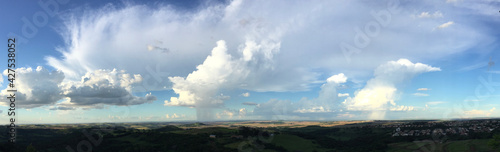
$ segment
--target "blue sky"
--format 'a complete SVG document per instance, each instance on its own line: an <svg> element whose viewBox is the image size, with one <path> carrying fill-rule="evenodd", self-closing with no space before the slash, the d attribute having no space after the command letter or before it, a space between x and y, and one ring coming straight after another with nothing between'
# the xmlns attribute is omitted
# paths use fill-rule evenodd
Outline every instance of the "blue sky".
<svg viewBox="0 0 500 152"><path fill-rule="evenodd" d="M497 102L500 98L500 69L494 63L498 61L500 15L497 1L442 0L438 1L409 1L397 0L370 2L362 1L244 1L240 0L199 2L157 1L144 2L136 1L106 1L43 0L34 2L30 1L0 2L2 24L0 31L4 38L15 37L19 40L17 44L17 110L19 123L64 123L174 121L269 120L374 120L397 119L446 119L500 116ZM1 118L7 119L7 101L1 101L0 105L2 112ZM5 99L7 82L4 74L0 96ZM0 61L6 62L7 56Z"/></svg>

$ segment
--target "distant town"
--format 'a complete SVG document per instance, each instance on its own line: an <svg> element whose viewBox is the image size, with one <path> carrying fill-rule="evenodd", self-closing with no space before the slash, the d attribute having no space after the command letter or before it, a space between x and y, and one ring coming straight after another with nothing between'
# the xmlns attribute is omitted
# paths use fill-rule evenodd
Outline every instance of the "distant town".
<svg viewBox="0 0 500 152"><path fill-rule="evenodd" d="M384 127L389 127L396 128L391 136L429 136L433 134L446 135L458 135L467 136L471 132L479 133L482 132L491 132L498 128L500 122L497 120L469 120L465 121L455 121L433 122L429 122L426 124L413 124L415 123L393 125L381 126ZM437 127L443 127L441 128L435 128ZM414 129L416 128L422 128L420 129ZM429 129L433 127L435 129Z"/></svg>

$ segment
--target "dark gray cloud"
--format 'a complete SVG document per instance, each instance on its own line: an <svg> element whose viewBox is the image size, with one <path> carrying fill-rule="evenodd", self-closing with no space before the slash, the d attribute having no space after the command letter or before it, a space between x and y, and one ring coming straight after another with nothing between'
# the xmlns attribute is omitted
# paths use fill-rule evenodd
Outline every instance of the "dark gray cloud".
<svg viewBox="0 0 500 152"><path fill-rule="evenodd" d="M130 75L124 71L120 71L116 70L97 70L91 73L87 73L82 79L81 83L75 83L69 84L64 91L64 96L71 98L71 104L78 106L82 105L83 106L100 105L98 104L123 106L126 105L134 105L146 103L149 103L157 99L154 95L148 94L144 97L139 97L132 95L131 90L134 84L140 83L142 81L142 77L139 75Z"/></svg>
<svg viewBox="0 0 500 152"><path fill-rule="evenodd" d="M134 86L142 81L141 75L130 75L124 71L112 70L98 70L90 72L83 76L81 81L67 81L63 82L64 74L60 71L54 71L50 72L39 65L35 70L31 68L20 68L16 69L17 76L16 86L18 90L16 94L16 107L29 109L44 106L58 105L49 109L52 110L72 110L78 108L90 109L97 108L101 108L105 105L115 105L119 106L134 105L149 103L158 99L153 95L147 94L143 97L134 96L131 91ZM6 89L1 92L2 98L6 98L10 93ZM8 105L7 99L0 102L3 105ZM68 98L64 102L56 103L64 98ZM4 75L7 73L4 70Z"/></svg>
<svg viewBox="0 0 500 152"><path fill-rule="evenodd" d="M16 107L21 108L27 108L27 109L53 104L62 98L61 91L58 85L60 85L65 77L61 71L54 71L50 72L46 69L40 66L35 69L29 68L16 68L16 76L15 87L17 88L16 97ZM6 91L10 88L5 88L7 89L2 90L1 95L2 99L6 99L11 93ZM0 104L5 105L11 104L6 100L1 100ZM7 69L2 73L7 76Z"/></svg>
<svg viewBox="0 0 500 152"><path fill-rule="evenodd" d="M54 108L49 108L49 110L75 110L75 108L71 107L52 107Z"/></svg>

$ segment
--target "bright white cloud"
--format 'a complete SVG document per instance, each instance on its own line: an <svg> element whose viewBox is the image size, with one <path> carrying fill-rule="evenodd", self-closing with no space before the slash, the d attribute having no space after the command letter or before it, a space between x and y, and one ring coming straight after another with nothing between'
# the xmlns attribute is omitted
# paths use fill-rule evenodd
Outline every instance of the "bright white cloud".
<svg viewBox="0 0 500 152"><path fill-rule="evenodd" d="M338 93L338 97L349 97L349 93Z"/></svg>
<svg viewBox="0 0 500 152"><path fill-rule="evenodd" d="M289 21L275 21L274 18L282 18L285 14L250 17L246 14L254 14L239 5L256 5L252 3L233 1L229 5L221 4L212 4L206 8L191 12L178 12L170 7L159 6L156 10L143 5L125 4L124 8L118 9L111 4L101 9L85 12L82 17L72 17L66 24L66 28L63 34L67 46L60 49L63 54L63 59L49 57L45 58L51 66L64 71L70 79L78 79L82 74L100 69L110 69L114 68L123 69L133 73L138 73L144 76L142 88L135 88L144 91L162 89L170 89L172 85L170 77L187 75L207 54L213 43L220 39L224 40L232 46L232 50L242 53L233 58L241 58L253 72L254 77L245 84L238 84L252 90L265 91L302 90L307 89L307 84L315 78L306 71L289 67L276 68L273 63L275 54L279 51L280 44L278 40L281 34L294 24ZM277 74L274 78L262 78L257 76L270 73L269 68ZM167 50L169 54L161 54L155 50ZM289 73L297 76L285 78ZM163 43L151 44L158 41ZM290 85L281 85L286 82ZM92 55L98 53L99 57ZM186 42L197 43L194 45ZM292 22L301 21L299 19ZM110 31L105 29L115 29Z"/></svg>
<svg viewBox="0 0 500 152"><path fill-rule="evenodd" d="M239 118L245 117L247 113L247 112L246 108L241 108L239 111Z"/></svg>
<svg viewBox="0 0 500 152"><path fill-rule="evenodd" d="M328 78L327 81L327 82L331 83L331 82L339 84L341 83L345 83L347 79L343 73L341 73L337 75L334 75Z"/></svg>
<svg viewBox="0 0 500 152"><path fill-rule="evenodd" d="M178 118L180 117L178 116L175 112L172 116L173 119Z"/></svg>
<svg viewBox="0 0 500 152"><path fill-rule="evenodd" d="M151 51L155 49L155 47L151 45L148 45L147 47L148 51Z"/></svg>
<svg viewBox="0 0 500 152"><path fill-rule="evenodd" d="M165 117L167 119L176 119L185 118L186 117L185 114L179 115L175 113L174 113L170 115L168 114L166 114Z"/></svg>
<svg viewBox="0 0 500 152"><path fill-rule="evenodd" d="M388 105L389 104L394 106L396 105L394 101L396 97L396 93L397 89L393 87L383 86L377 86L372 88L368 88L365 86L366 87L362 89L355 92L354 97L355 98L349 98L345 100L344 104L346 104L347 109L350 110L371 111L372 110L386 110Z"/></svg>
<svg viewBox="0 0 500 152"><path fill-rule="evenodd" d="M411 111L415 110L413 106L394 106L396 107L392 107L391 106L390 111Z"/></svg>
<svg viewBox="0 0 500 152"><path fill-rule="evenodd" d="M438 26L437 28L439 29L446 28L454 24L454 22L453 21L449 21L449 22L444 23Z"/></svg>
<svg viewBox="0 0 500 152"><path fill-rule="evenodd" d="M246 93L242 93L241 96L245 97L249 97L250 95L250 93L248 92L244 92Z"/></svg>
<svg viewBox="0 0 500 152"><path fill-rule="evenodd" d="M330 113L341 112L345 110L350 111L367 111L371 112L368 116L369 119L382 119L385 117L386 111L413 111L416 109L412 106L396 105L398 86L400 84L410 80L415 76L422 73L434 71L439 71L441 69L420 63L413 63L406 59L401 59L397 61L391 61L376 68L374 73L375 77L369 80L364 88L359 90L354 93L354 97L348 97L341 104L337 101L338 97L349 96L349 94L345 94L337 93L336 87L339 87L339 83L344 83L348 80L343 73L329 77L326 84L322 84L318 97L310 100L306 98L301 99L300 101L295 103L289 101L273 100L260 104L255 108L254 113L260 115L265 115L267 114L275 116L286 115L295 115L317 113Z"/></svg>
<svg viewBox="0 0 500 152"><path fill-rule="evenodd" d="M412 110L412 108L407 108L396 105L398 85L413 78L413 77L422 73L434 71L439 71L441 69L420 63L413 63L406 59L400 59L397 61L391 61L384 64L375 69L374 74L375 77L369 80L364 88L356 91L353 98L348 97L343 103L348 110L363 111L373 111L371 118L374 119L384 119L386 110Z"/></svg>
<svg viewBox="0 0 500 152"><path fill-rule="evenodd" d="M254 42L241 47L244 50L250 50L255 53L254 56L265 55L261 58L257 58L250 60L246 60L244 56L241 58L235 58L228 53L227 47L225 41L222 40L217 42L217 46L212 51L211 55L208 56L202 64L198 65L196 70L191 73L185 78L177 76L178 77L169 77L170 81L173 82L173 91L180 96L178 97L171 97L170 101L166 100L164 105L169 106L184 106L195 107L198 109L205 108L214 108L223 105L225 100L229 99L229 96L218 95L220 89L246 89L252 86L246 85L241 85L241 82L252 82L257 76L257 78L262 76L249 73L253 66L247 66L259 61L260 60L271 60L268 58L272 58L272 53L279 49L279 43L271 44L266 42L263 44L258 44L258 48ZM210 114L199 114L200 120L209 119ZM260 69L272 68L270 67L266 67L265 61L259 66L265 66ZM251 94L248 93L243 95L249 96Z"/></svg>
<svg viewBox="0 0 500 152"><path fill-rule="evenodd" d="M217 119L232 119L235 114L235 112L227 110L222 111L221 113L217 113L216 115Z"/></svg>
<svg viewBox="0 0 500 152"><path fill-rule="evenodd" d="M424 12L420 13L417 17L420 18L442 18L443 16L443 14L441 12L437 11L433 13L432 14L428 12Z"/></svg>
<svg viewBox="0 0 500 152"><path fill-rule="evenodd" d="M230 109L226 109L221 112L220 112L216 114L216 118L220 120L229 119L245 119L247 114L247 109L245 108L240 108L242 109L237 110L239 109L234 110Z"/></svg>
<svg viewBox="0 0 500 152"><path fill-rule="evenodd" d="M418 88L417 91L427 91L431 89L428 88Z"/></svg>
<svg viewBox="0 0 500 152"><path fill-rule="evenodd" d="M317 106L319 107L309 107L306 109L307 108L302 108L294 111L294 112L305 113L312 113L325 112L329 112L331 111L327 111L321 106Z"/></svg>
<svg viewBox="0 0 500 152"><path fill-rule="evenodd" d="M204 62L198 66L196 71L194 71L185 78L181 77L168 77L174 84L173 89L180 97L171 97L170 101L165 101L165 106L179 106L216 107L222 104L223 100L217 95L218 89L227 86L234 83L238 80L246 77L247 73L240 68L236 61L233 61L231 55L227 54L227 49L224 41L218 41L217 46L212 50L212 54L206 58Z"/></svg>

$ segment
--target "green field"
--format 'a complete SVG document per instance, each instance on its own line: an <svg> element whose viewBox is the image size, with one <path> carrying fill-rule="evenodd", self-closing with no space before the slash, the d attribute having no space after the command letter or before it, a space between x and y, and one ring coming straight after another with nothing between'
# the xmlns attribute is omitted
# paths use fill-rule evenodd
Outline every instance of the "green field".
<svg viewBox="0 0 500 152"><path fill-rule="evenodd" d="M320 151L327 151L318 145L314 143L310 140L304 139L294 135L276 135L272 141L272 143L278 145L276 146L281 146L288 150L289 151L301 151L305 152Z"/></svg>

